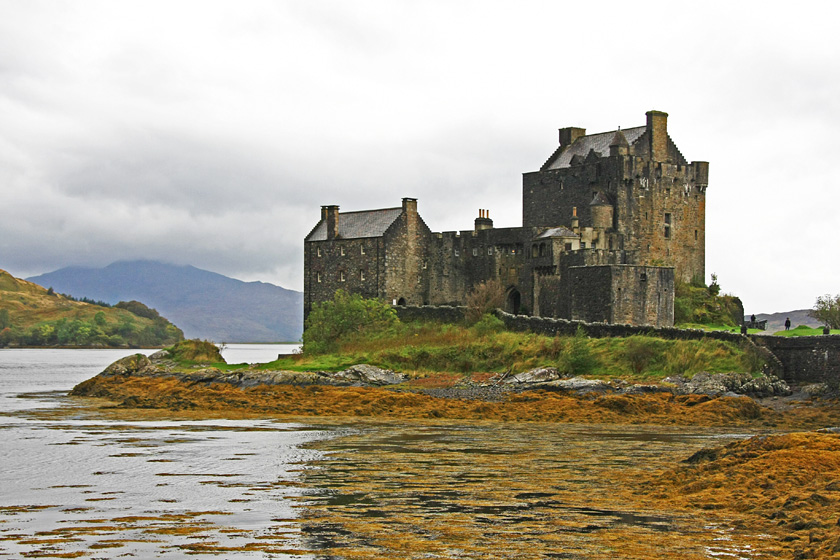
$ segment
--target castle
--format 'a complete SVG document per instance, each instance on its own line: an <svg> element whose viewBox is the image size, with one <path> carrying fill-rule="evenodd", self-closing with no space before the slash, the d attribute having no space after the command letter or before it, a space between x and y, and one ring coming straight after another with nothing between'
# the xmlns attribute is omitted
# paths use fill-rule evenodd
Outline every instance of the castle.
<svg viewBox="0 0 840 560"><path fill-rule="evenodd" d="M560 128L558 147L539 170L523 174L523 227L495 228L487 210L480 210L471 231L432 233L418 213L416 199L404 198L400 207L341 213L338 206L322 206L320 220L304 241L304 315L308 315L313 303L331 300L338 289L403 305L461 305L474 285L496 279L504 286L507 312L608 323L673 326L675 282L705 277L705 195L708 182L708 162L687 162L667 133L667 113L649 110L644 126L588 135L584 128Z"/></svg>

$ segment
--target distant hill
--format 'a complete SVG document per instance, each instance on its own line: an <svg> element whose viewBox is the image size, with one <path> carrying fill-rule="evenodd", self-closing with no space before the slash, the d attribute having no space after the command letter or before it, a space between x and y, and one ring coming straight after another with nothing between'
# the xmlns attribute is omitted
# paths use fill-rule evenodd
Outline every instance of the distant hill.
<svg viewBox="0 0 840 560"><path fill-rule="evenodd" d="M112 303L123 300L138 300L156 309L183 330L186 337L206 339L216 342L279 342L298 341L302 333L302 293L264 282L245 282L191 266L179 266L153 261L120 261L102 268L69 267L27 279L43 286L53 287L55 291Z"/></svg>
<svg viewBox="0 0 840 560"><path fill-rule="evenodd" d="M171 345L183 339L183 333L154 310L138 301L122 302L113 307L99 305L88 302L75 301L34 283L16 278L0 269L0 347L17 346L151 347Z"/></svg>
<svg viewBox="0 0 840 560"><path fill-rule="evenodd" d="M791 328L795 328L796 326L803 325L815 328L824 326L819 321L808 316L809 309L791 311L766 314L756 314L756 320L768 320L766 331L768 333L773 333L784 329L784 323L786 318L790 318L791 324ZM749 315L744 319L749 320Z"/></svg>

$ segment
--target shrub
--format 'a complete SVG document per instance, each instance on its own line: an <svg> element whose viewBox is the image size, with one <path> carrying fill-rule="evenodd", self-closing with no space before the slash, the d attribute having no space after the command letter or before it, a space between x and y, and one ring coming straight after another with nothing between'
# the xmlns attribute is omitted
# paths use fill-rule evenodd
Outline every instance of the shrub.
<svg viewBox="0 0 840 560"><path fill-rule="evenodd" d="M579 326L575 335L571 340L570 348L562 357L560 367L565 373L576 375L584 375L590 373L597 365L598 361L589 346L588 338L584 330Z"/></svg>
<svg viewBox="0 0 840 560"><path fill-rule="evenodd" d="M504 299L504 293L501 283L496 280L490 280L477 284L467 295L465 301L466 310L465 317L467 324L471 325L477 323L487 314L502 306Z"/></svg>
<svg viewBox="0 0 840 560"><path fill-rule="evenodd" d="M480 336L485 336L496 333L504 330L504 323L497 317L489 313L487 313L481 317L481 319L472 326L476 334Z"/></svg>
<svg viewBox="0 0 840 560"><path fill-rule="evenodd" d="M182 341L167 349L171 357L178 361L185 361L203 363L225 363L219 349L214 343L205 340L192 339Z"/></svg>
<svg viewBox="0 0 840 560"><path fill-rule="evenodd" d="M390 305L375 299L366 299L357 294L349 294L342 290L336 292L333 300L314 304L306 322L303 338L303 349L305 353L321 354L336 351L344 340L354 336L380 334L396 326L399 322L395 311Z"/></svg>
<svg viewBox="0 0 840 560"><path fill-rule="evenodd" d="M662 356L663 350L661 342L649 337L641 336L640 335L628 337L624 342L624 347L622 353L623 358L627 361L634 373L639 374L646 370L656 358Z"/></svg>

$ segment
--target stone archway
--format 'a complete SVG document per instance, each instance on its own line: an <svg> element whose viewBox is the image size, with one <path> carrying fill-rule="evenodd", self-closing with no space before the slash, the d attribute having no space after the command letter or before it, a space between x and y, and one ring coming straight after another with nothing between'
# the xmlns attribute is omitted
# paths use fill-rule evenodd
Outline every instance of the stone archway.
<svg viewBox="0 0 840 560"><path fill-rule="evenodd" d="M505 302L505 311L512 314L517 315L520 313L521 301L521 294L516 287L512 287L508 290Z"/></svg>
<svg viewBox="0 0 840 560"><path fill-rule="evenodd" d="M401 297L400 297L397 302L397 306L401 306L404 307L406 306L406 302L405 298Z"/></svg>

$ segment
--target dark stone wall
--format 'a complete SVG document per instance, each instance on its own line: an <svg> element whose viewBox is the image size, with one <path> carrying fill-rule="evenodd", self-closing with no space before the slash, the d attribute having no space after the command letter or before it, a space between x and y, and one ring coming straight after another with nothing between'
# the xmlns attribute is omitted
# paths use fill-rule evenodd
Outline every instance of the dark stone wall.
<svg viewBox="0 0 840 560"><path fill-rule="evenodd" d="M465 308L456 306L397 306L395 309L400 320L404 322L420 321L450 323L450 324L463 323L465 319Z"/></svg>
<svg viewBox="0 0 840 560"><path fill-rule="evenodd" d="M421 305L429 303L430 271L428 264L432 243L432 233L417 212L416 201L404 202L404 211L383 235L384 257L384 285L378 297L390 302L404 301L407 305Z"/></svg>
<svg viewBox="0 0 840 560"><path fill-rule="evenodd" d="M362 238L358 239L337 239L304 243L304 280L305 284L304 317L308 316L313 303L332 300L336 291L342 289L350 293L357 293L367 298L384 298L385 282L385 248L382 238Z"/></svg>
<svg viewBox="0 0 840 560"><path fill-rule="evenodd" d="M763 335L754 335L753 338L757 344L764 346L777 356L784 366L784 380L794 383L819 382L834 384L840 383L840 335L813 336L803 337L787 337Z"/></svg>

